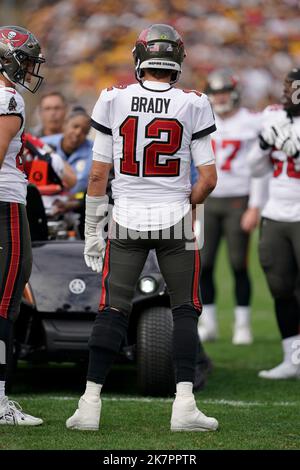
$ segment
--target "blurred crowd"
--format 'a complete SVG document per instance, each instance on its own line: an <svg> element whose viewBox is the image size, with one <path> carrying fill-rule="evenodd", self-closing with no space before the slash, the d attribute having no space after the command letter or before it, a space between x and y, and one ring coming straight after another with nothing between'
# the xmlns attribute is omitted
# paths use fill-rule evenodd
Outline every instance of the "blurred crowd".
<svg viewBox="0 0 300 470"><path fill-rule="evenodd" d="M45 89L58 88L69 98L82 101L87 108L91 109L100 89L113 84L125 84L134 81L133 63L131 51L139 32L153 23L167 23L173 25L183 35L187 53L180 85L185 87L201 89L208 72L220 67L231 67L240 77L243 85L243 94L244 104L254 109L261 109L270 102L277 101L281 91L281 82L284 75L292 66L300 64L300 0L113 0L28 0L26 24L40 39L47 58L47 68Z"/></svg>

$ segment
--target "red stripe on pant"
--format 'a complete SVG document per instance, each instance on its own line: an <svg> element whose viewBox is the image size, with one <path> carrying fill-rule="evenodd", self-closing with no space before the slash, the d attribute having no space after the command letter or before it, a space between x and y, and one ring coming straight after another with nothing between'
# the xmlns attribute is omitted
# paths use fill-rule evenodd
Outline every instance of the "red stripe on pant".
<svg viewBox="0 0 300 470"><path fill-rule="evenodd" d="M197 244L197 242L195 242L195 264L194 269L193 290L193 302L194 306L197 310L201 310L202 306L200 299L199 292L200 287L199 286L200 266L200 253Z"/></svg>
<svg viewBox="0 0 300 470"><path fill-rule="evenodd" d="M104 264L102 275L102 289L100 302L99 306L99 310L103 310L106 304L107 295L105 283L107 279L109 272L109 266L110 246L110 240L108 240L105 253Z"/></svg>
<svg viewBox="0 0 300 470"><path fill-rule="evenodd" d="M19 209L17 203L10 203L10 218L11 240L11 244L12 246L10 264L8 274L6 281L1 303L0 306L0 315L7 319L8 308L10 304L13 291L19 267L20 259L20 232Z"/></svg>

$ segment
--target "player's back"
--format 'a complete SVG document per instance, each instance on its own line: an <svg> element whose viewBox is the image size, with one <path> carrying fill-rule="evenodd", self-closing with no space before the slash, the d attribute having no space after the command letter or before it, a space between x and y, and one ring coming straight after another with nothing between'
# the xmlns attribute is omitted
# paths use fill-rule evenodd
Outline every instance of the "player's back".
<svg viewBox="0 0 300 470"><path fill-rule="evenodd" d="M123 206L126 199L126 204L147 208L157 206L158 211L173 205L182 208L184 213L188 212L189 196L191 191L190 178L190 169L191 155L190 148L192 140L207 135L215 129L213 114L206 96L196 92L188 92L171 86L167 83L152 81L147 81L142 84L134 84L122 89L112 88L103 91L95 107L92 118L101 132L111 133L113 140L113 155L115 175L112 185L113 197L117 207Z"/></svg>

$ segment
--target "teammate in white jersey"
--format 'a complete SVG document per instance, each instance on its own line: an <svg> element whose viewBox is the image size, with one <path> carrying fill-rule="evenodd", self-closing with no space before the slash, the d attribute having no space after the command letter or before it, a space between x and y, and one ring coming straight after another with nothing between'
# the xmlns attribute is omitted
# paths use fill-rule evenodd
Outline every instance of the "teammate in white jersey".
<svg viewBox="0 0 300 470"><path fill-rule="evenodd" d="M260 138L260 144L255 144L249 156L249 162L251 166L253 175L257 176L272 173L269 186L269 196L266 204L262 212L262 221L259 247L260 261L265 273L274 302L276 316L281 336L284 356L283 362L274 368L260 372L259 377L269 379L284 379L296 377L300 377L299 351L300 343L299 325L300 319L300 306L295 293L300 275L300 151L300 115L299 92L300 68L290 70L285 79L282 101L283 106L278 105L270 106L263 113L263 128Z"/></svg>
<svg viewBox="0 0 300 470"><path fill-rule="evenodd" d="M87 265L98 271L102 270L102 257L105 250L100 307L89 342L90 355L86 390L74 415L67 420L66 427L74 429L98 429L101 409L100 393L106 377L125 337L136 284L150 249L155 249L160 267L169 290L174 323L174 359L176 374L176 398L172 408L171 430L207 431L218 429L217 419L207 417L197 408L193 393L193 385L198 344L197 325L201 309L199 285L200 256L192 230L191 204L202 203L216 185L216 172L209 134L216 129L211 107L206 96L196 92L189 92L173 87L180 75L181 67L185 54L183 43L178 33L168 25L152 25L140 34L133 52L138 83L125 87L113 87L102 92L93 112L93 125L97 130L94 147L94 159L86 201L85 258ZM106 245L103 236L99 235L99 228L105 224L104 214L108 211L105 193L110 166L114 164L115 176L112 187L114 202L112 232ZM190 165L192 157L201 176L199 183L191 191L190 176ZM191 239L195 250L188 249L187 240ZM180 231L185 221L187 232Z"/></svg>
<svg viewBox="0 0 300 470"><path fill-rule="evenodd" d="M201 289L203 304L203 312L199 320L199 336L204 341L215 340L218 335L218 327L215 298L216 292L213 274L218 249L223 235L227 243L230 265L233 273L235 285L235 299L233 344L248 344L252 342L252 334L250 320L251 284L248 271L247 258L250 232L256 227L259 217L259 208L261 203L262 187L261 179L251 178L250 169L246 158L249 151L258 136L261 126L261 115L250 111L246 108L240 106L240 91L237 79L230 70L222 69L215 71L208 76L206 90L212 103L216 116L216 123L217 129L212 136L213 147L215 152L218 177L218 184L205 203L205 240L202 256Z"/></svg>
<svg viewBox="0 0 300 470"><path fill-rule="evenodd" d="M19 405L15 402L9 401L5 393L6 365L12 349L13 333L13 323L18 315L21 298L25 285L30 276L32 259L29 229L26 214L26 190L27 182L23 171L21 154L22 150L22 134L24 129L25 117L24 102L21 96L16 90L16 83L33 92L37 91L43 79L39 72L40 66L45 60L41 54L39 43L33 34L23 28L15 26L2 26L0 30L0 228L0 378L0 425L29 425L33 426L41 424L42 420L24 413Z"/></svg>

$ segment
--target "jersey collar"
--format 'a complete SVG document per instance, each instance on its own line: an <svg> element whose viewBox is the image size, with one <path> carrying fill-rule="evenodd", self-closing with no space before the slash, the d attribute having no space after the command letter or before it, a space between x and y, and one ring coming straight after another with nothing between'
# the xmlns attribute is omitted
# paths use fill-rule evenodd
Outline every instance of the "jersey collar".
<svg viewBox="0 0 300 470"><path fill-rule="evenodd" d="M173 88L169 83L155 81L145 80L142 84L141 82L141 86L147 90L157 92L163 92L168 91Z"/></svg>

